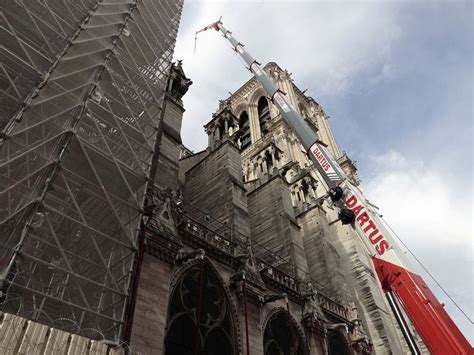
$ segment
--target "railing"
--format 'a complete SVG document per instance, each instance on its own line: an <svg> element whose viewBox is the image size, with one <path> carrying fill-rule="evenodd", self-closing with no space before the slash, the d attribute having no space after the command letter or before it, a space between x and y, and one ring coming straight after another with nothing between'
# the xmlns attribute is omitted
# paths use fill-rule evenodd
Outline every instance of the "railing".
<svg viewBox="0 0 474 355"><path fill-rule="evenodd" d="M180 227L184 231L214 247L227 254L234 256L238 253L238 245L221 234L212 231L205 226L191 218L185 215L182 215L183 218L180 223Z"/></svg>
<svg viewBox="0 0 474 355"><path fill-rule="evenodd" d="M261 259L257 259L258 264L258 268L263 277L265 276L280 284L285 287L298 293L300 292L299 287L299 283L297 278L291 276L278 268L267 263Z"/></svg>
<svg viewBox="0 0 474 355"><path fill-rule="evenodd" d="M212 247L229 256L233 257L246 252L243 246L243 241L249 241L249 237L214 218L202 212L203 217L197 216L195 210L193 214L179 210L179 227L180 231L197 240L202 244ZM262 257L256 255L257 269L264 278L276 283L282 288L294 294L301 294L300 281L296 275L295 266L288 258L284 258L257 243L252 242L253 250L258 249L263 250ZM313 285L317 290L317 300L322 309L327 311L344 319L347 319L347 309L337 301L320 292L324 289L324 285L312 279ZM208 227L209 225L215 226L214 230Z"/></svg>
<svg viewBox="0 0 474 355"><path fill-rule="evenodd" d="M316 297L320 306L324 309L337 315L345 319L347 319L347 311L346 307L342 306L342 305L323 294L319 293L318 293Z"/></svg>

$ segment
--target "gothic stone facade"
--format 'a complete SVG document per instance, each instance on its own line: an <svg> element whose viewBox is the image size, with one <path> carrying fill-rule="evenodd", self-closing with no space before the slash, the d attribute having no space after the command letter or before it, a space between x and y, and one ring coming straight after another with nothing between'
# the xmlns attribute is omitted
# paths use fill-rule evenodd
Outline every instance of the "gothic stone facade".
<svg viewBox="0 0 474 355"><path fill-rule="evenodd" d="M154 210L147 228L143 259L136 298L130 346L132 350L147 354L192 354L197 347L201 354L268 354L350 354L354 351L361 353L402 353L402 344L368 259L354 238L351 230L340 225L334 212L328 209L321 197L324 193L319 177L297 141L255 80L251 79L227 100L221 101L219 108L205 128L209 138L209 147L195 154L180 146L179 133L183 109L180 100L173 100L173 114L169 115L170 139L159 148L163 169L158 168L157 175L163 174L149 195L149 204ZM307 97L294 85L286 71L271 63L265 67L336 157L354 182L358 182L355 166L346 154L340 153L328 123L328 116L312 98Z"/></svg>
<svg viewBox="0 0 474 355"><path fill-rule="evenodd" d="M337 212L329 208L320 198L325 195L324 183L312 163L306 156L303 148L267 97L263 89L253 77L227 99L221 101L212 121L205 126L209 139L209 144L212 148L227 135L239 146L241 154L243 179L249 202L252 241L260 243L293 261L301 279L309 278L324 286L324 291L344 304L354 304L363 323L366 334L370 336L375 351L379 353L401 353L406 349L374 273L372 262L350 227L337 222ZM275 63L269 63L264 69L272 77L294 106L337 160L354 184L359 185L355 164L345 153L340 151L329 124L329 117L314 99L305 95L294 83L287 71L282 69ZM278 204L262 191L274 190L277 179L285 188L278 206L286 205L290 215L294 220L294 229L286 231L276 227L277 220L281 225L281 211L270 209ZM269 230L265 223L272 219L276 219L271 225L279 231Z"/></svg>
<svg viewBox="0 0 474 355"><path fill-rule="evenodd" d="M342 304L355 306L364 326L365 332L370 338L376 353L402 353L407 349L384 298L370 260L350 227L341 225L337 220L337 212L329 208L321 199L325 192L323 183L312 163L305 155L304 150L256 80L252 78L227 99L221 101L212 121L205 126L209 139L209 147L215 147L227 136L240 148L243 180L248 195L252 241L259 243L291 260L295 264L299 279L309 279L322 286L322 291L339 300ZM287 71L281 69L276 63L269 63L264 69L272 77L294 106L337 160L354 184L360 184L355 165L345 152L340 151L329 124L328 116L314 99L305 95L294 83ZM286 205L295 227L283 230L281 224L281 212L274 207ZM285 186L278 203L264 191L275 190L276 181ZM273 225L274 231L267 227Z"/></svg>

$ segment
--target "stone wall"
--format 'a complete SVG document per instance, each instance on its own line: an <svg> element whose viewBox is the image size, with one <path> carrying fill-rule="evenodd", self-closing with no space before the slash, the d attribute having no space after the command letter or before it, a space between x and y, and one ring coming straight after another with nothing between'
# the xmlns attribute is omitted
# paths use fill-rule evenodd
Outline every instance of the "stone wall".
<svg viewBox="0 0 474 355"><path fill-rule="evenodd" d="M156 207L146 232L145 249L137 291L130 347L133 352L144 354L159 354L165 352L170 324L169 315L170 301L176 286L186 271L199 264L205 265L206 273L214 273L225 293L232 320L232 342L235 355L246 353L248 335L250 354L264 354L264 330L271 316L277 312L285 314L294 328L296 339L300 339L305 353L316 355L328 353L329 339L337 336L349 352L354 328L348 319L346 305L335 301L335 296L346 292L338 265L339 257L332 243L326 239L321 246L320 236L327 238L329 226L318 207L304 212L300 207L296 219L288 182L279 169L284 168L285 159L277 157L280 152L275 144L292 147L286 158L288 163L292 155L303 156L294 137L289 142L285 137L285 127L281 125L275 141L266 143L274 164L272 169L267 168L256 178L243 184L242 155L231 136L236 118L225 110L214 117L206 129L212 140L207 150L194 154L187 153L178 163L180 140L176 134L182 110L176 111L175 101L170 100L165 108L157 164L154 195L149 198ZM316 294L308 282L311 271L316 279L326 277L333 286ZM260 154L262 165L266 155L257 149L254 154ZM341 332L346 324L351 333ZM205 253L205 257L199 258L201 248ZM324 271L316 270L318 266L325 267ZM247 308L247 324L245 320L245 308ZM308 267L308 260L315 265ZM176 191L182 188L182 196ZM287 301L283 298L283 293L287 295ZM312 189L313 201L316 197ZM251 249L247 246L250 239Z"/></svg>
<svg viewBox="0 0 474 355"><path fill-rule="evenodd" d="M304 244L304 248L308 262L310 275L312 279L323 285L324 291L348 303L352 297L350 293L346 278L342 267L343 261L336 247L337 239L331 234L325 210L317 203L312 206L308 206L307 210L301 213L297 217L298 224L301 228Z"/></svg>
<svg viewBox="0 0 474 355"><path fill-rule="evenodd" d="M165 97L164 105L161 114L161 120L157 134L158 135L157 144L155 148L154 163L153 165L154 169L152 176L155 185L161 188L168 188L174 191L178 190L179 184L178 176L179 174L179 160L182 143L180 133L184 109L180 98L167 93Z"/></svg>
<svg viewBox="0 0 474 355"><path fill-rule="evenodd" d="M339 237L340 242L339 247L340 253L345 256L343 264L343 269L347 280L350 286L354 291L356 298L356 303L359 310L359 315L363 319L366 326L366 330L373 340L374 349L376 353L385 353L392 352L396 354L402 353L403 338L396 325L396 321L391 313L378 279L373 268L373 264L363 244L359 241L350 227L342 225L339 223L331 226L332 232Z"/></svg>
<svg viewBox="0 0 474 355"><path fill-rule="evenodd" d="M132 350L145 354L161 354L163 351L165 330L167 319L168 300L170 288L170 276L172 273L172 266L148 253L146 253L143 262L138 291L130 345Z"/></svg>
<svg viewBox="0 0 474 355"><path fill-rule="evenodd" d="M250 192L248 196L248 204L250 219L251 235L252 241L257 243L256 248L262 247L273 252L283 258L289 258L296 267L298 275L305 278L308 268L303 243L299 228L295 218L289 190L286 181L278 174L269 179L268 181Z"/></svg>
<svg viewBox="0 0 474 355"><path fill-rule="evenodd" d="M246 236L250 234L248 223L247 200L246 192L242 180L241 160L238 148L231 141L226 140L223 144L211 152L185 173L184 198L184 210L200 219L207 216L217 223L223 224L222 230L227 229L226 233L240 234Z"/></svg>

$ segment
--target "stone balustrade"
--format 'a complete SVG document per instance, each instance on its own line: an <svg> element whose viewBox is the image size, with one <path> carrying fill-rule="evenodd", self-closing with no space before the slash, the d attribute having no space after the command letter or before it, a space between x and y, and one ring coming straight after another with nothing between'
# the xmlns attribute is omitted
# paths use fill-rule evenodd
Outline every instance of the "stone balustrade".
<svg viewBox="0 0 474 355"><path fill-rule="evenodd" d="M277 267L275 267L267 263L260 259L257 260L259 266L259 270L262 276L264 276L278 283L283 287L293 291L299 294L298 282L296 278L291 276Z"/></svg>
<svg viewBox="0 0 474 355"><path fill-rule="evenodd" d="M181 236L185 239L190 237L201 242L197 243L208 252L212 249L216 250L232 258L242 252L238 244L219 234L212 231L202 224L189 217L183 215L180 225ZM257 258L257 268L264 280L272 282L280 290L296 297L301 294L300 285L300 280L296 277L282 270L282 266L274 266L260 258ZM317 299L322 309L342 318L347 320L347 312L346 307L334 300L319 292L317 292Z"/></svg>
<svg viewBox="0 0 474 355"><path fill-rule="evenodd" d="M216 249L224 253L229 255L234 256L238 254L238 245L220 234L214 232L204 226L200 223L188 217L184 216L181 222L180 227L181 232L184 232L182 237L186 238L186 235L191 236L198 239L203 242L208 246ZM205 247L203 248L207 251Z"/></svg>
<svg viewBox="0 0 474 355"><path fill-rule="evenodd" d="M326 296L324 294L318 293L317 295L317 299L319 304L323 309L332 313L344 319L347 319L347 312L346 307Z"/></svg>

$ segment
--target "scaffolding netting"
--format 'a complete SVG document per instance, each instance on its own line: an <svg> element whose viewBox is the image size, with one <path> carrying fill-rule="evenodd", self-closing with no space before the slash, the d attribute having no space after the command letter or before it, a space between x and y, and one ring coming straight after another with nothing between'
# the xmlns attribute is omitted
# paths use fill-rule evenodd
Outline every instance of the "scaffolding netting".
<svg viewBox="0 0 474 355"><path fill-rule="evenodd" d="M71 332L93 338L119 340L122 334L137 248L137 238L158 128L164 91L166 87L182 6L182 0L34 0L3 0L0 5L2 27L0 109L0 257L2 310Z"/></svg>

